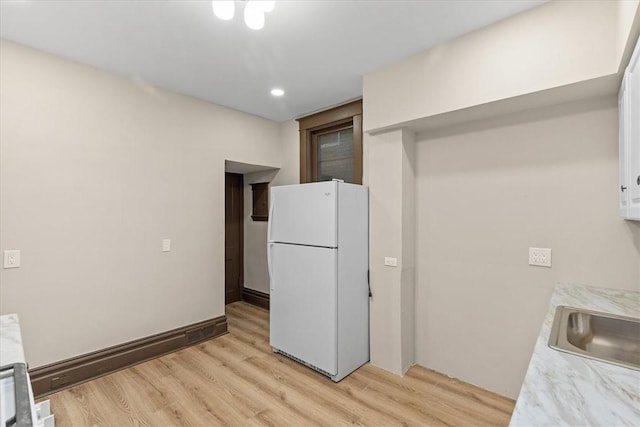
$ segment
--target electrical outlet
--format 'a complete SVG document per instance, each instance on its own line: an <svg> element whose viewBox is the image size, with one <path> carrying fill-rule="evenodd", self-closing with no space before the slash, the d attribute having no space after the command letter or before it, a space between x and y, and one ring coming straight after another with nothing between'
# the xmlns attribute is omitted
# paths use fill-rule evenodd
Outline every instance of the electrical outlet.
<svg viewBox="0 0 640 427"><path fill-rule="evenodd" d="M529 265L536 266L551 267L551 249L547 248L537 248L529 247Z"/></svg>
<svg viewBox="0 0 640 427"><path fill-rule="evenodd" d="M169 239L163 239L162 242L162 251L165 252L169 252L171 249L171 240Z"/></svg>
<svg viewBox="0 0 640 427"><path fill-rule="evenodd" d="M20 250L5 250L4 253L4 267L5 269L12 268L16 268L20 267Z"/></svg>
<svg viewBox="0 0 640 427"><path fill-rule="evenodd" d="M385 257L384 260L384 265L386 266L397 267L397 258L391 257Z"/></svg>

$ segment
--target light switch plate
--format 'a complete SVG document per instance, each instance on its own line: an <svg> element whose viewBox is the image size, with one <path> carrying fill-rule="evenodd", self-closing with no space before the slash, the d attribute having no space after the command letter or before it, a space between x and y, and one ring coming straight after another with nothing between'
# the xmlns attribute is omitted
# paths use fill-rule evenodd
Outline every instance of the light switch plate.
<svg viewBox="0 0 640 427"><path fill-rule="evenodd" d="M536 266L551 267L551 248L539 248L529 247L529 265Z"/></svg>
<svg viewBox="0 0 640 427"><path fill-rule="evenodd" d="M397 267L397 258L393 257L385 257L384 260L384 265L387 266Z"/></svg>
<svg viewBox="0 0 640 427"><path fill-rule="evenodd" d="M12 268L16 268L20 267L20 250L4 250L4 269Z"/></svg>
<svg viewBox="0 0 640 427"><path fill-rule="evenodd" d="M162 242L162 250L163 252L167 252L171 251L171 239L163 239Z"/></svg>

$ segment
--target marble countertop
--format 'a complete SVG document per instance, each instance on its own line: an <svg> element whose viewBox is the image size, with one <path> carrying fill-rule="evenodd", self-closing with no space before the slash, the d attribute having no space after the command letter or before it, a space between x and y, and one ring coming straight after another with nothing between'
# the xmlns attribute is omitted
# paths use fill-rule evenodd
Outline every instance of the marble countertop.
<svg viewBox="0 0 640 427"><path fill-rule="evenodd" d="M511 421L510 426L637 426L640 422L640 371L622 367L550 349L548 342L556 307L561 305L640 318L640 292L560 284L555 289L522 386Z"/></svg>
<svg viewBox="0 0 640 427"><path fill-rule="evenodd" d="M19 321L17 314L0 315L0 366L10 365L16 363L26 363L22 343L22 339Z"/></svg>

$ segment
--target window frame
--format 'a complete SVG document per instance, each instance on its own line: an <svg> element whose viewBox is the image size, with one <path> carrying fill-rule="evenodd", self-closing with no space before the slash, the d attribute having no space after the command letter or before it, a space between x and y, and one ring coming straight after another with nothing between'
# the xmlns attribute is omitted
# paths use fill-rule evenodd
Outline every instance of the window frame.
<svg viewBox="0 0 640 427"><path fill-rule="evenodd" d="M300 183L317 182L317 136L340 129L353 127L353 157L354 161L353 174L354 184L362 184L362 155L363 151L362 142L362 99L298 119L300 135Z"/></svg>

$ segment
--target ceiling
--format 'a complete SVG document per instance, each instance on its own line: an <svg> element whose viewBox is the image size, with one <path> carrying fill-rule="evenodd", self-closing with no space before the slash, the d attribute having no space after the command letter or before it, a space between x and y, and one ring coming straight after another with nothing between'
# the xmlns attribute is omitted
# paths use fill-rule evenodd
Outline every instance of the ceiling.
<svg viewBox="0 0 640 427"><path fill-rule="evenodd" d="M362 96L362 78L364 74L445 41L541 4L543 0L357 1L277 1L274 10L267 14L265 28L257 31L246 28L242 18L242 1L233 21L221 21L214 16L210 0L121 1L99 0L88 1L32 0L0 0L0 37L150 84L280 122L301 116ZM273 86L286 90L286 95L278 99L269 94Z"/></svg>

